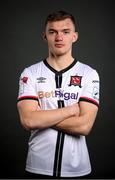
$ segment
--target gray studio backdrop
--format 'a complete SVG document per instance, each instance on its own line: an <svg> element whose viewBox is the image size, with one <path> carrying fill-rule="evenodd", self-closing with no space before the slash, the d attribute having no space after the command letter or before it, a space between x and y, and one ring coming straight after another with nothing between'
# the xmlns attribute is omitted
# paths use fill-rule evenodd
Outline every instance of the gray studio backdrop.
<svg viewBox="0 0 115 180"><path fill-rule="evenodd" d="M114 6L112 1L91 0L38 0L18 1L2 1L0 5L0 71L1 97L0 130L0 162L1 166L0 171L0 178L23 178L27 149L27 141L29 136L29 132L27 132L21 127L16 106L18 90L18 82L21 71L26 67L43 59L47 56L47 44L43 41L42 36L43 24L46 17L50 12L57 10L65 10L71 12L75 16L77 23L77 27L79 34L79 41L74 45L73 54L78 60L91 66L97 69L100 76L101 84L100 109L93 129L91 133L87 138L88 148L89 148L92 166L92 178L115 178L114 164L115 158L115 118L114 114L115 100L115 78L114 74L115 64L114 39L115 27L114 23L115 19Z"/></svg>

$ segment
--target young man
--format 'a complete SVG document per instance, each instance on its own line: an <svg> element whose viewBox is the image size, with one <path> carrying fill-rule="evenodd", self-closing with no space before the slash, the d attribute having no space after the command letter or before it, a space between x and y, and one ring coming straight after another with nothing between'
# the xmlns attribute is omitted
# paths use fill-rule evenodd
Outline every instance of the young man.
<svg viewBox="0 0 115 180"><path fill-rule="evenodd" d="M29 146L26 167L26 171L27 171L33 174L44 175L54 177L83 177L91 172L91 168L85 137L91 130L97 114L99 103L99 77L97 72L92 68L78 61L72 57L72 44L78 40L78 34L75 30L75 18L70 14L63 11L59 11L53 13L48 16L45 23L44 38L47 41L49 54L47 58L40 62L24 69L21 75L19 93L17 106L19 111L20 119L22 124L27 130L31 130L31 135L29 141Z"/></svg>

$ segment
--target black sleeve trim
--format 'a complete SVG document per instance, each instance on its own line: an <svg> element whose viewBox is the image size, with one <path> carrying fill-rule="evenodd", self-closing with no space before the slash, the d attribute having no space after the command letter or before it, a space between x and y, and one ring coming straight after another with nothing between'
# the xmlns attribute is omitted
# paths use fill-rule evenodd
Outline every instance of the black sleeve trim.
<svg viewBox="0 0 115 180"><path fill-rule="evenodd" d="M99 107L99 103L93 99L85 97L81 97L79 100L80 101L84 101L94 104L98 107Z"/></svg>
<svg viewBox="0 0 115 180"><path fill-rule="evenodd" d="M34 96L21 96L23 97L19 97L17 100L18 102L22 100L34 100L38 101L38 97Z"/></svg>

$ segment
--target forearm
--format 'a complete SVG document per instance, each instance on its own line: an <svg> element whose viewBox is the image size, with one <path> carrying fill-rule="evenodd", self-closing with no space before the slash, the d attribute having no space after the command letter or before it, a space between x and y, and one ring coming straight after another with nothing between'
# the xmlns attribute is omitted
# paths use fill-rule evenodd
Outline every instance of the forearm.
<svg viewBox="0 0 115 180"><path fill-rule="evenodd" d="M80 113L71 117L70 117L59 123L54 126L55 129L63 131L69 134L76 135L80 134L81 135L88 135L92 128L97 114L98 109L97 106L94 105L90 103L85 102L81 102L80 104L79 102L80 112Z"/></svg>
<svg viewBox="0 0 115 180"><path fill-rule="evenodd" d="M64 108L62 109L46 110L41 110L32 112L29 118L29 123L31 128L38 128L42 129L51 127L52 126L57 124L58 123L71 116L70 110L69 112L67 109L68 108Z"/></svg>
<svg viewBox="0 0 115 180"><path fill-rule="evenodd" d="M77 116L73 116L66 119L61 122L58 123L54 126L53 127L54 129L59 130L68 134L73 135L86 135L84 136L88 135L92 128L94 121L96 117L96 112L95 115L92 117L89 116L91 115L82 114L84 115Z"/></svg>
<svg viewBox="0 0 115 180"><path fill-rule="evenodd" d="M62 131L68 134L75 135L79 134L83 134L82 131L81 126L82 128L81 123L78 122L80 121L78 116L73 116L71 117L70 117L64 120L63 121L58 123L54 126L53 127L54 129Z"/></svg>
<svg viewBox="0 0 115 180"><path fill-rule="evenodd" d="M60 109L53 109L53 110L41 110L40 108L35 108L33 107L34 106L34 103L33 103L33 106L28 107L28 105L27 106L26 105L24 106L23 103L26 103L26 101L25 102L21 102L18 104L18 110L19 110L20 117L22 124L26 129L44 129L44 128L48 128L55 125L58 123L72 116L76 113L76 105L72 105L72 106L64 107L64 108L60 108ZM33 107L33 110L31 110L32 107ZM29 111L28 109L30 109Z"/></svg>

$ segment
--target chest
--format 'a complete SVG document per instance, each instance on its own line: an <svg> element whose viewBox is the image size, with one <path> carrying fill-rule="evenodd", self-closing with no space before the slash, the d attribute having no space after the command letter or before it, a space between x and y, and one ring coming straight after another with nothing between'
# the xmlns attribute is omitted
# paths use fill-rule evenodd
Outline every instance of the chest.
<svg viewBox="0 0 115 180"><path fill-rule="evenodd" d="M70 71L65 73L57 73L47 72L47 73L42 71L42 72L36 79L36 91L38 95L39 102L42 106L44 105L49 107L53 105L54 107L54 109L57 105L57 101L62 100L60 101L64 101L65 105L70 105L74 103L79 101L80 94L82 93L83 88L84 84L84 80L82 74L77 73L77 75L74 71Z"/></svg>

